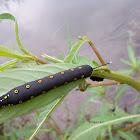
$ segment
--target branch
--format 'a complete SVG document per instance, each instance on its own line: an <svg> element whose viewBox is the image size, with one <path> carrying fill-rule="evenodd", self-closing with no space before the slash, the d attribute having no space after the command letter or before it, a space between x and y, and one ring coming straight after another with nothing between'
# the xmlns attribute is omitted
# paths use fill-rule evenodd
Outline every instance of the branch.
<svg viewBox="0 0 140 140"><path fill-rule="evenodd" d="M89 87L93 87L104 86L113 85L117 85L122 84L122 83L115 81L109 81L111 82L106 82L98 83L94 83L86 82L86 84L89 84Z"/></svg>
<svg viewBox="0 0 140 140"><path fill-rule="evenodd" d="M47 64L47 63L37 58L36 60L35 58L35 61L40 63L43 64Z"/></svg>
<svg viewBox="0 0 140 140"><path fill-rule="evenodd" d="M118 81L118 82L126 84L133 87L134 88L139 92L140 92L140 81L137 80L127 75L122 74L114 71L109 70L109 71L100 70L98 69L99 70L94 70L92 74L92 76L101 77L107 79Z"/></svg>
<svg viewBox="0 0 140 140"><path fill-rule="evenodd" d="M92 48L99 60L100 60L101 64L105 64L104 60L103 59L98 51L92 42L85 36L82 38L87 41Z"/></svg>
<svg viewBox="0 0 140 140"><path fill-rule="evenodd" d="M53 129L60 135L63 135L63 133L56 127L50 122L48 121L45 122Z"/></svg>
<svg viewBox="0 0 140 140"><path fill-rule="evenodd" d="M132 125L125 128L122 129L126 132L127 131L128 131L137 126L140 125L140 121L139 121L136 123L132 124Z"/></svg>

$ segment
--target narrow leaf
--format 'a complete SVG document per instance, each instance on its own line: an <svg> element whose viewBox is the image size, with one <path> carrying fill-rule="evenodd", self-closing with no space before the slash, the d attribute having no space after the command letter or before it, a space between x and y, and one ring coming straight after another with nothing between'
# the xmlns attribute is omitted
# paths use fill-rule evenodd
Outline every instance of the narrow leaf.
<svg viewBox="0 0 140 140"><path fill-rule="evenodd" d="M19 53L17 53L11 50L10 49L0 45L0 56L9 57L22 58L24 56Z"/></svg>
<svg viewBox="0 0 140 140"><path fill-rule="evenodd" d="M121 85L117 91L115 97L115 103L117 101L119 97L123 94L126 89L127 85Z"/></svg>
<svg viewBox="0 0 140 140"><path fill-rule="evenodd" d="M25 60L23 59L27 60L25 59L29 60L32 60L33 58L33 57L28 55L19 53L20 52L15 52L11 50L10 49L0 45L0 56L7 57L12 57L21 59Z"/></svg>
<svg viewBox="0 0 140 140"><path fill-rule="evenodd" d="M136 114L138 115L132 115L119 118L108 121L106 121L102 123L94 123L96 124L90 123L85 123L76 130L68 139L69 140L86 140L84 139L92 140L97 138L97 136L101 134L101 133L106 131L108 127L115 124L119 124L124 121L129 120L133 118L135 118L140 117L140 114Z"/></svg>
<svg viewBox="0 0 140 140"><path fill-rule="evenodd" d="M15 21L15 28L16 40L18 44L18 45L23 52L28 55L36 57L37 56L35 56L27 50L25 49L20 40L18 29L18 25L16 19Z"/></svg>
<svg viewBox="0 0 140 140"><path fill-rule="evenodd" d="M16 20L14 16L8 13L2 13L4 14L0 14L0 19L2 20L7 19L11 20L15 22L15 29L16 39L18 44L20 48L25 54L30 55L35 57L37 56L35 56L29 52L29 51L25 49L20 40L18 29L17 21Z"/></svg>
<svg viewBox="0 0 140 140"><path fill-rule="evenodd" d="M130 60L135 67L137 65L137 61L135 55L135 53L130 44L128 44L127 47L128 55Z"/></svg>
<svg viewBox="0 0 140 140"><path fill-rule="evenodd" d="M130 75L133 71L132 67L131 69L121 69L116 72L118 72L128 75Z"/></svg>
<svg viewBox="0 0 140 140"><path fill-rule="evenodd" d="M81 40L79 41L73 45L69 52L64 61L66 63L71 63L73 59L81 45L86 41L83 40Z"/></svg>
<svg viewBox="0 0 140 140"><path fill-rule="evenodd" d="M125 132L121 130L117 130L118 134L123 138L126 140L137 140L137 138L130 132Z"/></svg>
<svg viewBox="0 0 140 140"><path fill-rule="evenodd" d="M122 59L120 59L120 61L130 66L132 65L132 63L126 60Z"/></svg>
<svg viewBox="0 0 140 140"><path fill-rule="evenodd" d="M72 47L72 43L69 32L67 25L66 25L67 37L69 49L69 51Z"/></svg>
<svg viewBox="0 0 140 140"><path fill-rule="evenodd" d="M40 113L38 118L37 127L31 136L29 140L32 140L39 130L43 124L49 116L51 113L61 100L61 98L63 98L63 95L62 97L58 99L54 101L48 105L44 107L40 110Z"/></svg>
<svg viewBox="0 0 140 140"><path fill-rule="evenodd" d="M6 62L6 63L0 65L0 71L2 71L8 67L9 66L13 65L19 61L20 60L16 58L16 59L11 60Z"/></svg>
<svg viewBox="0 0 140 140"><path fill-rule="evenodd" d="M101 95L98 93L94 93L96 94L92 94L94 95L90 97L85 101L84 102L78 109L75 115L77 115L84 107L95 99Z"/></svg>
<svg viewBox="0 0 140 140"><path fill-rule="evenodd" d="M95 66L92 60L87 57L82 56L78 55L76 55L77 63L80 65L89 65L95 67Z"/></svg>

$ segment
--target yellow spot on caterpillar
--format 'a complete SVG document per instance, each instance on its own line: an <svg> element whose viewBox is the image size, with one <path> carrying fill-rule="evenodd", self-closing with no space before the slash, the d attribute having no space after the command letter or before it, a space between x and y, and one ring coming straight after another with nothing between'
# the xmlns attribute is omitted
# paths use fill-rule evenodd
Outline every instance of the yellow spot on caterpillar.
<svg viewBox="0 0 140 140"><path fill-rule="evenodd" d="M42 83L42 80L38 80L38 83Z"/></svg>
<svg viewBox="0 0 140 140"><path fill-rule="evenodd" d="M4 99L7 99L7 96L5 96Z"/></svg>
<svg viewBox="0 0 140 140"><path fill-rule="evenodd" d="M29 89L30 87L30 85L26 85L26 88Z"/></svg>
<svg viewBox="0 0 140 140"><path fill-rule="evenodd" d="M46 91L42 91L42 93L46 93Z"/></svg>
<svg viewBox="0 0 140 140"><path fill-rule="evenodd" d="M64 72L61 72L61 74L64 74Z"/></svg>
<svg viewBox="0 0 140 140"><path fill-rule="evenodd" d="M74 69L71 69L71 71L74 71Z"/></svg>
<svg viewBox="0 0 140 140"><path fill-rule="evenodd" d="M19 104L23 103L23 101L19 101Z"/></svg>
<svg viewBox="0 0 140 140"><path fill-rule="evenodd" d="M68 82L63 83L66 84L68 84Z"/></svg>
<svg viewBox="0 0 140 140"><path fill-rule="evenodd" d="M33 96L30 97L31 99L35 97Z"/></svg>
<svg viewBox="0 0 140 140"><path fill-rule="evenodd" d="M50 76L50 78L53 78L53 76Z"/></svg>
<svg viewBox="0 0 140 140"><path fill-rule="evenodd" d="M57 88L57 86L52 87L55 88Z"/></svg>
<svg viewBox="0 0 140 140"><path fill-rule="evenodd" d="M14 90L14 93L17 94L18 92L18 90Z"/></svg>
<svg viewBox="0 0 140 140"><path fill-rule="evenodd" d="M77 78L74 78L74 80L77 80Z"/></svg>
<svg viewBox="0 0 140 140"><path fill-rule="evenodd" d="M82 75L81 78L84 78L84 75Z"/></svg>
<svg viewBox="0 0 140 140"><path fill-rule="evenodd" d="M82 69L82 67L79 67L79 69Z"/></svg>

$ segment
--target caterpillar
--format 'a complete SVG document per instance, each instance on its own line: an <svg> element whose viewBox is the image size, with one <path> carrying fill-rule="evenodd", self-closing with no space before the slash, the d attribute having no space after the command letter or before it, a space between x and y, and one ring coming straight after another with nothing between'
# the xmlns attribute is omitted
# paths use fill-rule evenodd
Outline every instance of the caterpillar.
<svg viewBox="0 0 140 140"><path fill-rule="evenodd" d="M40 79L33 81L27 83L20 86L14 88L7 93L0 97L0 108L2 108L6 106L9 106L19 104L35 97L41 94L43 94L52 89L59 87L59 86L67 84L73 81L75 81L79 79L90 77L90 76L92 73L93 69L97 68L98 67L92 68L91 66L87 65L83 65L75 68L72 68L68 70L64 71L62 71L53 75L50 75Z"/></svg>

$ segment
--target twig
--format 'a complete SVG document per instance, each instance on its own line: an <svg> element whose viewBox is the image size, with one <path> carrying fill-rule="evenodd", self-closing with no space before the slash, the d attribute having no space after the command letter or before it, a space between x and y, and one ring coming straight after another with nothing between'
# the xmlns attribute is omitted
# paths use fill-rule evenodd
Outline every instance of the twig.
<svg viewBox="0 0 140 140"><path fill-rule="evenodd" d="M139 121L136 123L132 124L132 125L125 128L122 129L126 132L127 131L128 131L137 126L140 125L140 121Z"/></svg>
<svg viewBox="0 0 140 140"><path fill-rule="evenodd" d="M110 82L96 83L85 82L87 83L85 84L90 84L89 87L95 87L102 86L115 85L122 84L122 83L115 81L110 81Z"/></svg>
<svg viewBox="0 0 140 140"><path fill-rule="evenodd" d="M63 133L56 127L50 122L48 121L45 122L53 129L60 135L63 135Z"/></svg>
<svg viewBox="0 0 140 140"><path fill-rule="evenodd" d="M115 81L110 81L112 82L108 82L98 83L94 83L86 82L86 84L90 84L89 87L94 87L103 86L112 85L116 85L121 84L119 82ZM105 95L103 95L103 98L106 99L109 103L114 104L114 101L112 101Z"/></svg>
<svg viewBox="0 0 140 140"><path fill-rule="evenodd" d="M105 64L104 60L103 59L98 51L92 42L85 36L83 38L88 41L88 42L97 56L101 63L101 64Z"/></svg>
<svg viewBox="0 0 140 140"><path fill-rule="evenodd" d="M37 58L38 59L34 59L35 61L40 63L43 64L47 64L47 63Z"/></svg>

